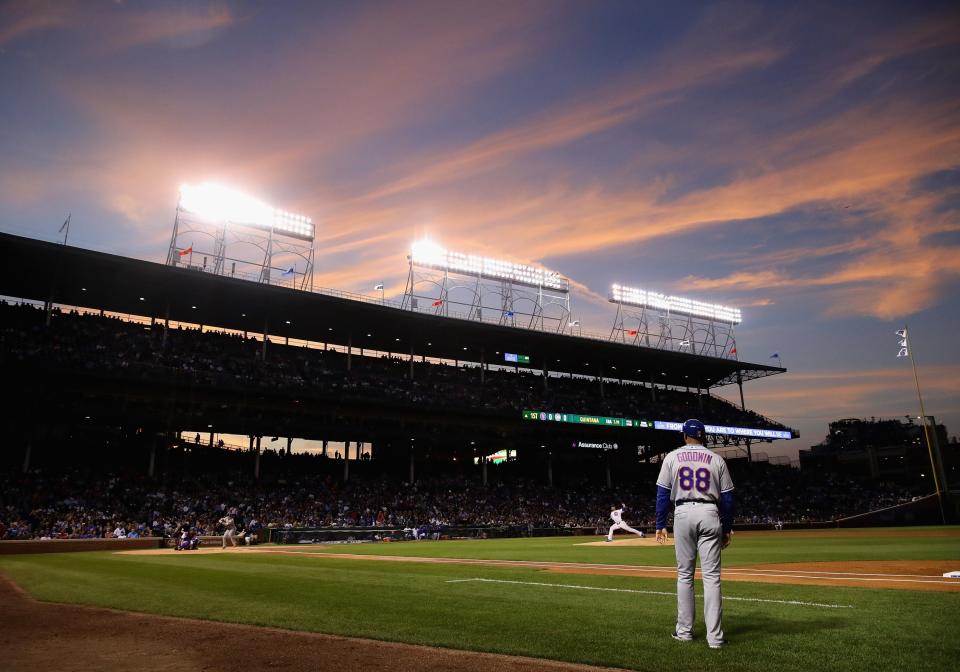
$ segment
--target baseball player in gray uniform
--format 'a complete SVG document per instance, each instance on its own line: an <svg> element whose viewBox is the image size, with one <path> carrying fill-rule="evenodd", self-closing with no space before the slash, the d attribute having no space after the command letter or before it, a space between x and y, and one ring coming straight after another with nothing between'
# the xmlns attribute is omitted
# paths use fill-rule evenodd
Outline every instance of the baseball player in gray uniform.
<svg viewBox="0 0 960 672"><path fill-rule="evenodd" d="M238 544L235 539L236 529L234 518L228 514L217 521L225 528L222 540L222 549L226 549L228 540L233 548Z"/></svg>
<svg viewBox="0 0 960 672"><path fill-rule="evenodd" d="M656 526L656 541L661 544L667 540L667 517L670 501L675 504L674 523L675 550L678 570L677 589L678 616L673 638L682 641L692 641L695 616L694 579L697 556L699 552L704 590L704 618L707 630L707 641L710 648L722 648L726 643L722 627L721 550L730 543L732 532L734 487L724 460L704 446L705 426L698 420L690 419L683 424L684 445L664 456L657 483Z"/></svg>

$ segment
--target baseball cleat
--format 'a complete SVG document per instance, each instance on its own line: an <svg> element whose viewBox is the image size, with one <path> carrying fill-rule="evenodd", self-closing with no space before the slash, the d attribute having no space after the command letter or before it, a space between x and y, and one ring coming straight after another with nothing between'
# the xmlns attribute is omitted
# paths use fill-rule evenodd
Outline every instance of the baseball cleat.
<svg viewBox="0 0 960 672"><path fill-rule="evenodd" d="M709 643L709 648L714 649L720 649L722 648L728 643L726 639L725 639L715 643Z"/></svg>
<svg viewBox="0 0 960 672"><path fill-rule="evenodd" d="M694 639L691 637L686 637L680 636L675 630L671 635L672 638L678 641L685 642L689 642Z"/></svg>

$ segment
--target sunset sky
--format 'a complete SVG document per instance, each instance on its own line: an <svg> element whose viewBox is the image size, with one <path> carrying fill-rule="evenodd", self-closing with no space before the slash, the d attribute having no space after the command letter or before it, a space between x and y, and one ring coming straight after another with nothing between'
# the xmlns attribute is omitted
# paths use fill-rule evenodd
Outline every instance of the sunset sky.
<svg viewBox="0 0 960 672"><path fill-rule="evenodd" d="M427 234L449 248L544 265L572 278L575 314L589 331L609 331L615 312L606 298L611 281L743 307L737 345L742 359L766 363L778 351L789 373L745 386L748 406L800 430L801 438L769 450L789 454L822 440L828 421L846 417L918 415L910 363L897 357L896 329L910 325L928 411L960 435L960 14L955 3L889 3L423 2L11 2L0 5L0 230L52 240L69 211L72 244L157 261L165 259L180 183L221 181L313 218L318 231L315 285L370 293L383 280L388 296L403 292L409 243Z"/></svg>

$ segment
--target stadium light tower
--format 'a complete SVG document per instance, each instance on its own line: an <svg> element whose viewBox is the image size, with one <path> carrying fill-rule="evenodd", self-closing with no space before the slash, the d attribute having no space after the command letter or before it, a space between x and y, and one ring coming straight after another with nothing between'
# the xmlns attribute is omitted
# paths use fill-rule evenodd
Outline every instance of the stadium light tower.
<svg viewBox="0 0 960 672"><path fill-rule="evenodd" d="M610 340L663 349L678 350L717 357L732 357L737 354L734 327L742 322L742 315L740 309L732 307L615 284L611 286L609 302L617 304L617 312L610 335Z"/></svg>
<svg viewBox="0 0 960 672"><path fill-rule="evenodd" d="M180 192L166 265L186 267L216 274L253 278L254 271L259 282L284 284L302 289L312 289L315 229L311 218L276 208L252 196L219 184L206 183L198 185L181 185ZM251 249L259 251L236 257L227 256L228 246L231 251L239 249L238 255Z"/></svg>
<svg viewBox="0 0 960 672"><path fill-rule="evenodd" d="M409 310L425 310L449 317L451 308L462 310L461 317L483 321L485 316L496 316L497 323L530 328L566 331L570 322L570 284L568 279L548 269L477 255L448 250L429 238L413 242L408 256L409 272L402 307Z"/></svg>

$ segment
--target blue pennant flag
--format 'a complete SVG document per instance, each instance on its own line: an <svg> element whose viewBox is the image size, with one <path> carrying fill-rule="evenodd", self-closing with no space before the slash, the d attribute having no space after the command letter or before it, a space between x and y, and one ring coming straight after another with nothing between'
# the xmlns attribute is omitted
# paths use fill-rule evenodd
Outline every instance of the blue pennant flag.
<svg viewBox="0 0 960 672"><path fill-rule="evenodd" d="M280 274L284 277L290 277L295 275L295 268L291 266L288 270L284 271Z"/></svg>

